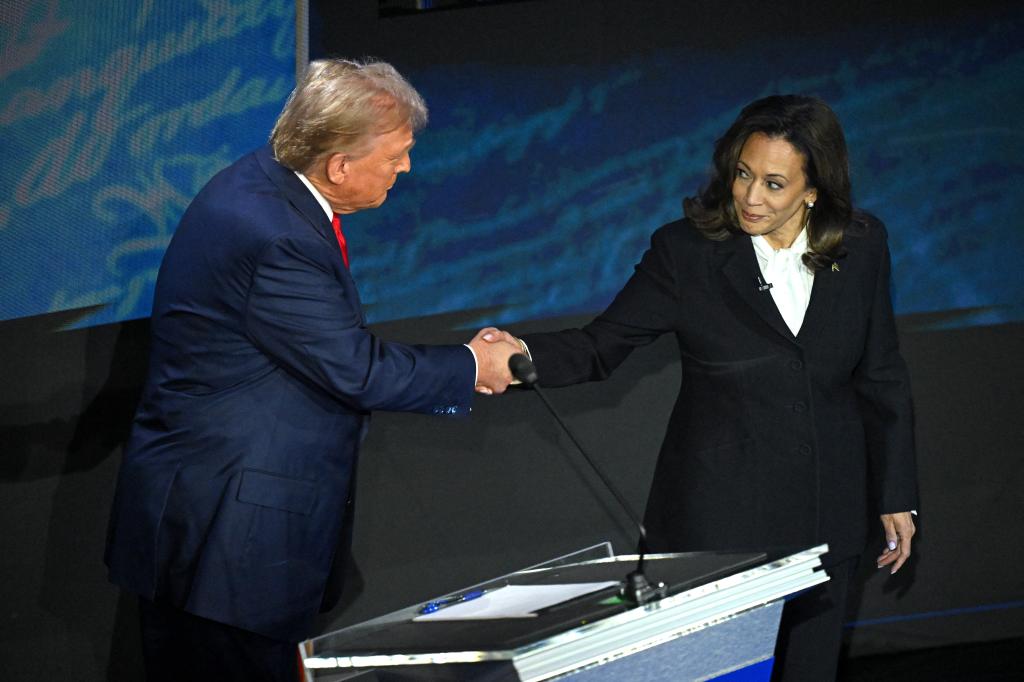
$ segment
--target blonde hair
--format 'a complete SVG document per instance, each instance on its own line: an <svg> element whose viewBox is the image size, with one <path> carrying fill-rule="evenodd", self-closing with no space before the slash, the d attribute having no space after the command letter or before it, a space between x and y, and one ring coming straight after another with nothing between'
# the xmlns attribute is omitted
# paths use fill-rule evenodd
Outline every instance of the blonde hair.
<svg viewBox="0 0 1024 682"><path fill-rule="evenodd" d="M275 158L283 165L298 172L305 172L320 158L327 154L343 152L357 157L367 152L371 138L407 124L415 131L424 128L428 116L427 107L419 93L388 63L377 61L360 62L340 59L326 59L310 62L302 80L290 95L269 137Z"/></svg>

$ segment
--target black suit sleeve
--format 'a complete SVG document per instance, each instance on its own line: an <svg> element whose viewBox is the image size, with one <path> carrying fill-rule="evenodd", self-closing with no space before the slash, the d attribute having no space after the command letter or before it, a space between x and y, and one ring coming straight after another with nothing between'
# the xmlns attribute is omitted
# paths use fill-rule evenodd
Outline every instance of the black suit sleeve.
<svg viewBox="0 0 1024 682"><path fill-rule="evenodd" d="M569 329L557 332L525 335L523 339L528 345L539 375L541 384L545 386L562 386L593 380L602 380L608 377L635 348L648 344L664 333L675 328L679 306L676 266L673 256L673 229L680 229L673 223L660 229L652 237L651 245L637 266L633 275L603 313L581 329Z"/></svg>
<svg viewBox="0 0 1024 682"><path fill-rule="evenodd" d="M876 283L863 355L854 374L854 381L864 422L870 465L880 513L896 513L918 508L914 435L914 419L908 370L900 353L890 293L890 257L884 226L877 222L873 226L880 235L879 259Z"/></svg>

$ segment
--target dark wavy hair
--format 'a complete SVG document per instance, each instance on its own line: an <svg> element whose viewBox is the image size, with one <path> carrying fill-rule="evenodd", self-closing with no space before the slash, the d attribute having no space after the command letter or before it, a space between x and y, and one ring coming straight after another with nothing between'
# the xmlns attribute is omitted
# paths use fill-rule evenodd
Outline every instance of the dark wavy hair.
<svg viewBox="0 0 1024 682"><path fill-rule="evenodd" d="M723 240L742 231L738 223L733 202L732 187L741 150L750 135L760 132L774 139L783 138L802 154L808 187L818 190L807 224L808 251L804 256L804 264L813 271L828 266L844 255L843 235L852 218L851 192L847 149L841 125L830 107L817 97L794 95L776 95L759 99L746 106L723 136L715 142L711 180L696 197L687 197L683 203L685 216L709 239Z"/></svg>

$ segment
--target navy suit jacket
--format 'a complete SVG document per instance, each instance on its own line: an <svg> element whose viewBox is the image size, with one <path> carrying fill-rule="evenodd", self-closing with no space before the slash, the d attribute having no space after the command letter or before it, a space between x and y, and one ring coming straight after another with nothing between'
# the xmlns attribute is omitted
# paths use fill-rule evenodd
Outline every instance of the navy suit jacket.
<svg viewBox="0 0 1024 682"><path fill-rule="evenodd" d="M750 238L741 234L719 242L706 239L684 220L659 228L631 279L604 313L582 329L525 336L543 385L558 386L607 377L633 349L669 332L676 336L681 362L681 385L658 459L645 517L651 549L662 551L793 549L828 542L834 562L862 552L869 516L918 508L912 406L908 374L899 350L890 296L890 262L884 225L861 213L844 234L845 258L815 274L810 302L799 335L792 335L767 290L759 290L760 270Z"/></svg>
<svg viewBox="0 0 1024 682"><path fill-rule="evenodd" d="M468 414L473 395L476 362L465 346L415 346L380 341L367 330L359 297L323 208L293 172L277 163L267 147L246 156L215 176L190 204L166 252L156 286L152 316L152 346L147 381L124 455L111 517L106 557L112 582L148 598L162 600L194 614L279 639L297 641L310 635L341 534L358 451L372 410L390 410L452 415Z"/></svg>

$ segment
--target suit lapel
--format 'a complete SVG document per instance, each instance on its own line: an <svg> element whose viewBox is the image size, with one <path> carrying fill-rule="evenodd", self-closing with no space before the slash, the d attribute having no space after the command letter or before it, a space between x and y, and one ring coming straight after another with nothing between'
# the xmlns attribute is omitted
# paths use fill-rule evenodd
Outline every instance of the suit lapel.
<svg viewBox="0 0 1024 682"><path fill-rule="evenodd" d="M266 145L255 152L258 163L268 177L295 208L323 238L326 242L326 246L336 252L342 284L351 298L363 324L366 324L365 314L353 279L343 262L339 246L331 224L319 202L297 176L294 172L278 163L273 157L270 146Z"/></svg>
<svg viewBox="0 0 1024 682"><path fill-rule="evenodd" d="M721 269L726 279L738 297L756 313L769 326L788 341L795 342L795 338L786 324L776 306L769 290L759 290L760 268L750 239L744 235L738 235L719 243L719 253L723 260Z"/></svg>
<svg viewBox="0 0 1024 682"><path fill-rule="evenodd" d="M835 307L848 277L844 276L843 268L846 262L842 265L838 264L818 270L815 274L811 295L807 310L797 338L800 344L804 345L812 342L826 326L828 321L837 319Z"/></svg>

